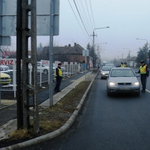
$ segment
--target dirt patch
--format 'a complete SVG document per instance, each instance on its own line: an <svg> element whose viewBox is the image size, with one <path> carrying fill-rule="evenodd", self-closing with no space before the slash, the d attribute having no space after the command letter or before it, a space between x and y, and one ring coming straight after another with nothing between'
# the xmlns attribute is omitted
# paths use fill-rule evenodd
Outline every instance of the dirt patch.
<svg viewBox="0 0 150 150"><path fill-rule="evenodd" d="M40 106L39 111L39 123L40 129L39 133L35 134L33 131L32 119L31 122L31 126L29 130L17 130L10 135L9 139L1 140L0 143L0 147L4 147L21 142L37 137L51 132L56 130L60 128L70 117L76 108L85 92L87 89L91 81L83 81L78 85L63 98L55 105L49 108L43 109Z"/></svg>

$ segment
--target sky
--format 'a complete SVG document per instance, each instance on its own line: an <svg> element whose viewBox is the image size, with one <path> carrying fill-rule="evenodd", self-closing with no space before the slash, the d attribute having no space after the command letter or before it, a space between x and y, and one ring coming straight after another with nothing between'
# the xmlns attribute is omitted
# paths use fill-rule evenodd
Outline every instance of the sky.
<svg viewBox="0 0 150 150"><path fill-rule="evenodd" d="M69 44L74 45L74 43L80 44L85 50L88 43L93 44L93 30L96 35L95 38L95 47L100 46L99 51L102 59L104 60L116 58L123 58L127 57L127 56L130 51L130 56L136 56L139 49L139 47L143 47L145 43L150 41L150 20L149 16L150 12L150 0L60 0L60 10L59 31L59 35L54 37L54 45L60 46L64 46ZM48 45L49 41L49 37L44 36L44 37L37 37L37 44L42 43L43 46ZM110 28L102 28L108 26ZM142 39L138 41L136 38ZM99 28L101 29L94 29Z"/></svg>

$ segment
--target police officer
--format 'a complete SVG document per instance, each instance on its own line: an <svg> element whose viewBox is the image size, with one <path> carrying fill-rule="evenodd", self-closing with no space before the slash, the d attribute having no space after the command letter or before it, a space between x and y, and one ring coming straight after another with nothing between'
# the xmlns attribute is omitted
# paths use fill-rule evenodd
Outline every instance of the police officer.
<svg viewBox="0 0 150 150"><path fill-rule="evenodd" d="M54 89L55 92L60 92L60 86L62 78L62 72L61 67L61 63L59 63L58 66L55 71L56 83L56 85Z"/></svg>
<svg viewBox="0 0 150 150"><path fill-rule="evenodd" d="M146 82L147 78L149 75L149 71L147 66L144 61L145 60L142 60L140 61L141 65L139 69L138 73L140 73L141 77L142 88L141 92L144 93L145 93L146 86Z"/></svg>
<svg viewBox="0 0 150 150"><path fill-rule="evenodd" d="M124 62L124 67L127 67L127 62Z"/></svg>
<svg viewBox="0 0 150 150"><path fill-rule="evenodd" d="M124 65L122 61L120 67L124 67Z"/></svg>

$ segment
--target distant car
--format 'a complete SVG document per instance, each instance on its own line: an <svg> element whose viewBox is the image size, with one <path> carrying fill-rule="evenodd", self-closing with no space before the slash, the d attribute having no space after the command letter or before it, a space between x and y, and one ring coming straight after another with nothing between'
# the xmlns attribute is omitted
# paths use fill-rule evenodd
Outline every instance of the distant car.
<svg viewBox="0 0 150 150"><path fill-rule="evenodd" d="M101 79L106 79L107 78L112 67L113 66L102 66L101 70L100 71L101 75Z"/></svg>
<svg viewBox="0 0 150 150"><path fill-rule="evenodd" d="M10 75L6 74L7 73L0 72L0 84L5 85L9 84L11 81Z"/></svg>
<svg viewBox="0 0 150 150"><path fill-rule="evenodd" d="M115 67L117 68L112 68L109 74L109 77L107 79L107 92L108 96L109 96L114 93L134 93L138 95L139 97L140 93L140 83L137 77L138 76L133 70L133 69L126 67L127 68Z"/></svg>
<svg viewBox="0 0 150 150"><path fill-rule="evenodd" d="M112 63L106 63L105 66L110 66L114 67L114 64Z"/></svg>

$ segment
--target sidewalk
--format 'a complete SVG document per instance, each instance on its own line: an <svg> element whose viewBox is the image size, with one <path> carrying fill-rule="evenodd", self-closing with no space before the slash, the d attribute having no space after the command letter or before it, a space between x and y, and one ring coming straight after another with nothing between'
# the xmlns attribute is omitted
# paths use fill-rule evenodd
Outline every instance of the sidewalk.
<svg viewBox="0 0 150 150"><path fill-rule="evenodd" d="M45 140L48 140L49 138L53 138L57 136L59 135L57 134L61 134L69 128L73 122L77 115L84 100L84 98L78 106L79 108L75 111L72 116L66 123L62 128L58 129L58 131L54 131L54 132L48 134L41 137L24 142L22 146L19 142L19 146L18 149L20 146L22 147L23 146L24 147L25 145L28 146L32 143L33 145L38 139L40 143L41 141ZM72 90L75 86L79 84L80 82L85 80L85 76L83 76L81 77L73 82L73 83L65 88L60 92L54 95L53 98L53 104L55 104L63 97ZM16 125L17 120L15 119L10 121L4 125L0 127L0 138L7 138L9 134L17 128ZM86 74L86 80L89 80L93 82L97 74L89 72L89 73ZM44 108L49 106L49 99L48 99L39 105L42 107L44 107ZM8 101L3 101L5 104L6 105ZM89 86L88 90L90 88ZM85 98L86 96L83 97ZM87 94L86 92L85 94ZM91 87L91 84L90 85Z"/></svg>

